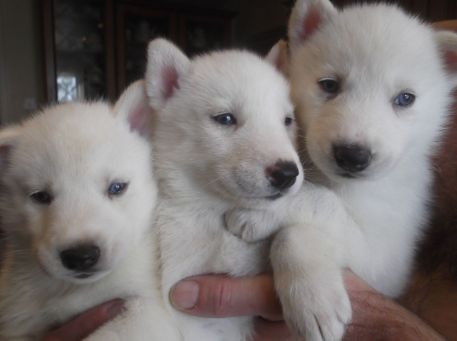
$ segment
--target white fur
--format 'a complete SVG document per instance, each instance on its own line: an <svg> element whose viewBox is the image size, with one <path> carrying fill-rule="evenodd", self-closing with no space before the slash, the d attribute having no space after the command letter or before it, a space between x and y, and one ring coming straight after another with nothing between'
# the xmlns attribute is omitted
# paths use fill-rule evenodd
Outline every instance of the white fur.
<svg viewBox="0 0 457 341"><path fill-rule="evenodd" d="M126 311L96 331L88 340L171 340L178 339L168 317L153 274L157 273L150 228L153 210L156 202L157 186L152 176L151 149L147 140L139 134L148 112L143 82L137 82L128 89L113 109L104 103L79 103L58 105L47 109L18 126L0 132L0 209L7 245L4 256L0 281L0 340L39 340L48 329L95 305L116 297L126 299ZM93 276L79 280L75 273L62 265L59 256L61 250L83 242L89 242L100 246L101 256ZM108 186L114 181L128 182L127 190L122 196L111 197L107 195ZM43 190L50 191L55 199L48 205L34 202L29 194Z"/></svg>
<svg viewBox="0 0 457 341"><path fill-rule="evenodd" d="M189 276L205 273L227 273L234 276L252 275L268 269L269 240L250 244L229 233L224 227L224 212L241 207L260 208L269 207L273 201L269 198L279 192L270 186L265 174L265 168L279 160L296 162L300 172L295 184L286 192L286 197L294 195L302 184L302 170L294 146L294 126L285 127L284 119L292 114L287 82L273 67L256 56L242 51L217 52L188 60L172 43L159 39L150 43L146 83L151 106L157 110L157 128L153 135L156 152L156 171L161 199L159 203L157 225L160 235L163 296L167 298L171 287L178 281ZM252 321L251 317L216 319L192 317L178 312L170 306L185 340L245 340L252 332ZM216 123L213 116L231 112L237 119L236 126L224 126Z"/></svg>
<svg viewBox="0 0 457 341"><path fill-rule="evenodd" d="M302 130L299 142L305 164L311 166L307 177L317 185L306 184L297 200L276 206L275 217L246 215L243 223L254 226L269 224L290 224L289 228L280 230L273 243L271 256L277 291L282 302L286 320L293 329L309 341L342 339L345 324L351 320L350 303L342 281L341 269L347 267L388 297L396 297L402 292L411 270L416 242L422 236L422 228L427 220L432 176L429 158L441 136L451 101L451 91L457 79L457 36L449 32L437 32L393 6L383 5L362 5L336 11L328 0L298 0L292 14L289 27L290 43L290 59L287 70L290 75L293 102L296 106L298 123ZM373 159L368 168L350 178L344 176L334 161L332 145L340 142L363 145L372 151ZM317 84L322 78L338 78L342 89L336 97L329 98ZM418 96L412 106L403 108L393 105L394 98L404 89Z"/></svg>

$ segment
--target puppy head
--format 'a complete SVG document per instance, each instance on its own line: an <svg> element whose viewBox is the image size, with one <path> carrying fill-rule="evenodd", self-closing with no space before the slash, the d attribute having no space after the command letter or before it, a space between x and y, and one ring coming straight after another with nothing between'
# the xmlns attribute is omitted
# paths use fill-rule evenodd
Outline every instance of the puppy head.
<svg viewBox="0 0 457 341"><path fill-rule="evenodd" d="M452 33L438 33L414 18L408 16L395 6L381 5L370 5L356 6L337 11L328 0L298 0L294 9L289 24L290 46L290 75L292 86L292 96L297 108L297 119L306 136L306 141L302 141L314 163L329 177L337 181L342 181L348 178L371 178L388 174L400 160L407 160L409 155L427 153L437 138L444 123L450 99L450 92L455 83L456 74L456 35Z"/></svg>
<svg viewBox="0 0 457 341"><path fill-rule="evenodd" d="M3 228L17 254L30 254L40 267L52 277L74 282L93 281L108 273L133 249L144 234L149 224L156 197L156 188L152 178L149 143L140 134L143 130L143 117L148 109L142 83L136 83L129 88L113 109L102 103L81 103L59 105L49 108L17 127L0 133L0 181L1 185L0 206Z"/></svg>
<svg viewBox="0 0 457 341"><path fill-rule="evenodd" d="M188 181L207 192L232 201L249 203L280 198L283 194L296 192L302 182L303 173L293 144L295 127L292 105L289 101L289 89L286 81L272 65L249 53L238 51L216 52L190 60L169 42L160 39L150 42L148 66L146 77L147 90L151 105L158 113L159 128L155 135L158 154L162 163L182 170ZM270 55L269 60L276 64L275 55Z"/></svg>

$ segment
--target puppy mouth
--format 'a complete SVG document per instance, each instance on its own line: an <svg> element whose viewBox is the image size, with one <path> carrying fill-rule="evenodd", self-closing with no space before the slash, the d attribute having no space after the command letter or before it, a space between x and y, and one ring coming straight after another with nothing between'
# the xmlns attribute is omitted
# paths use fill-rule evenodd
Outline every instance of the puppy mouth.
<svg viewBox="0 0 457 341"><path fill-rule="evenodd" d="M244 197L247 198L249 200L263 200L272 201L276 200L280 198L286 194L286 192L283 192L279 191L272 194L260 196L248 196Z"/></svg>
<svg viewBox="0 0 457 341"><path fill-rule="evenodd" d="M87 279L91 277L97 273L96 271L92 272L87 272L77 273L73 275L74 278L79 279Z"/></svg>
<svg viewBox="0 0 457 341"><path fill-rule="evenodd" d="M354 173L346 172L340 172L339 171L338 176L340 176L347 179L355 179L363 177L363 175Z"/></svg>
<svg viewBox="0 0 457 341"><path fill-rule="evenodd" d="M279 192L272 195L260 196L244 196L244 199L247 200L255 200L253 201L262 200L273 201L278 199L282 197L285 194L280 192ZM241 196L236 197L239 199L240 197Z"/></svg>
<svg viewBox="0 0 457 341"><path fill-rule="evenodd" d="M106 275L111 271L108 270L92 270L94 271L75 272L69 275L67 275L67 280L68 280L77 284L83 284L95 282Z"/></svg>
<svg viewBox="0 0 457 341"><path fill-rule="evenodd" d="M283 193L279 192L275 194L270 196L265 197L265 199L272 201L276 200L282 197L283 195Z"/></svg>
<svg viewBox="0 0 457 341"><path fill-rule="evenodd" d="M238 192L235 196L232 191L226 189L229 193L237 199L241 197L247 200L266 200L273 201L281 197L287 193L287 189L282 191L280 190L271 190L271 188L266 191L270 192L274 192L272 194L260 193L252 193L253 189L247 186L239 181L235 177L235 182L238 188Z"/></svg>

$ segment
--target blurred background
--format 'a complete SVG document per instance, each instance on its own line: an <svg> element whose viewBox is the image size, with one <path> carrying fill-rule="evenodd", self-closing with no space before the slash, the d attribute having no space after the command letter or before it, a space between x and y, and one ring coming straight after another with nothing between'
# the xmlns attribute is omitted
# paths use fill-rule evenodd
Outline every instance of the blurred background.
<svg viewBox="0 0 457 341"><path fill-rule="evenodd" d="M286 22L294 0L149 0L0 0L0 124L16 122L48 103L71 101L81 99L104 99L113 100L131 82L142 77L144 71L146 46L149 40L158 36L170 38L190 56L214 49L229 47L247 48L264 55L277 40L286 36ZM401 0L391 1L429 21L436 21L457 18L457 0ZM335 6L341 6L354 2L349 0L333 0Z"/></svg>

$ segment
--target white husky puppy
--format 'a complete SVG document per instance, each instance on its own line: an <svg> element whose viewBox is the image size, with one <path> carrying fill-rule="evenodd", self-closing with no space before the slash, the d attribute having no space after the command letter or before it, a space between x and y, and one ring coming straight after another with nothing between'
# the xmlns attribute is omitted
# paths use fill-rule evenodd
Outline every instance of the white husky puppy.
<svg viewBox="0 0 457 341"><path fill-rule="evenodd" d="M0 282L0 340L39 340L47 329L101 302L118 297L126 299L126 311L88 338L92 340L171 340L178 339L171 325L156 283L152 274L156 272L152 255L150 226L158 189L152 176L151 149L147 140L139 134L148 130L145 124L148 111L143 82L137 82L128 89L113 108L103 103L80 103L59 105L51 107L20 125L8 128L0 133L0 215L7 246L3 254Z"/></svg>
<svg viewBox="0 0 457 341"><path fill-rule="evenodd" d="M204 273L226 273L236 276L256 274L267 269L269 246L268 240L251 245L230 233L224 228L224 213L237 207L262 208L296 193L301 186L303 173L294 146L295 126L287 81L273 66L248 52L236 51L216 52L190 60L171 43L159 38L149 44L146 86L151 105L157 112L157 128L153 135L156 152L156 171L161 199L158 208L157 226L159 233L161 257L163 294L167 299L170 287L183 278ZM245 340L252 332L252 318L205 319L187 316L174 311L180 329L186 340Z"/></svg>
<svg viewBox="0 0 457 341"><path fill-rule="evenodd" d="M437 32L394 6L382 5L360 5L337 11L328 0L298 0L291 16L289 28L290 58L287 72L290 76L293 102L296 106L298 123L304 136L300 141L304 161L314 165L307 178L332 190L326 194L311 185L306 185L298 198L273 211L277 216L245 214L243 225L250 219L251 229L260 228L263 237L266 224L277 221L276 226L287 224L293 227L280 230L272 246L272 258L276 287L284 308L285 317L292 328L308 340L337 340L342 337L345 324L351 319L351 306L342 281L341 268L348 267L375 288L389 297L397 297L404 288L411 270L415 247L428 216L428 203L432 178L430 156L440 138L451 101L451 92L457 80L457 36L449 32ZM317 207L305 197L318 192Z"/></svg>

